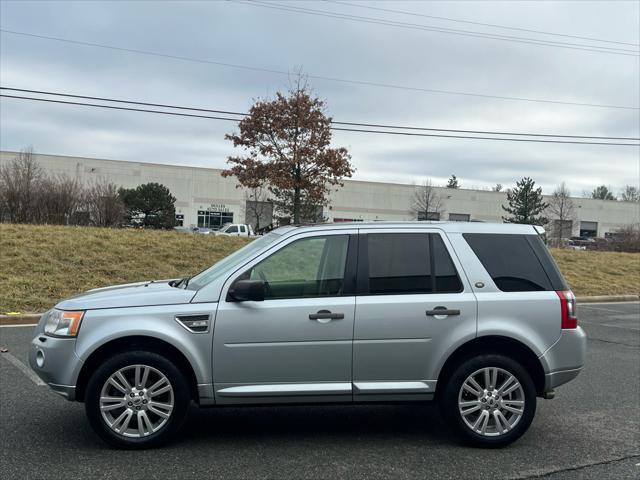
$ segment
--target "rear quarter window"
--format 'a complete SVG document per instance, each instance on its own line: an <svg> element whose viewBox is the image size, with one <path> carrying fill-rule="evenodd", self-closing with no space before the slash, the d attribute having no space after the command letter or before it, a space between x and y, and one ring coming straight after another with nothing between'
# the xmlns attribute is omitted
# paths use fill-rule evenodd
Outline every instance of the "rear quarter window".
<svg viewBox="0 0 640 480"><path fill-rule="evenodd" d="M558 271L547 271L542 264L546 263L556 267L548 252L537 235L491 234L462 234L465 239L500 290L506 292L541 291L559 290L558 285L564 283ZM547 269L551 268L548 264Z"/></svg>

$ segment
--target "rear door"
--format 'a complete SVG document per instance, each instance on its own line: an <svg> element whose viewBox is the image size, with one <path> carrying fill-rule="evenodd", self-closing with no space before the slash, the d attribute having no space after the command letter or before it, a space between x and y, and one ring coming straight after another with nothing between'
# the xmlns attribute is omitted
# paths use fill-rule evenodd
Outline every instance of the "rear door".
<svg viewBox="0 0 640 480"><path fill-rule="evenodd" d="M446 236L440 229L397 230L371 229L360 229L356 307L354 332L353 365L354 401L396 399L430 399L434 393L438 372L447 356L459 345L475 337L477 313L476 299Z"/></svg>

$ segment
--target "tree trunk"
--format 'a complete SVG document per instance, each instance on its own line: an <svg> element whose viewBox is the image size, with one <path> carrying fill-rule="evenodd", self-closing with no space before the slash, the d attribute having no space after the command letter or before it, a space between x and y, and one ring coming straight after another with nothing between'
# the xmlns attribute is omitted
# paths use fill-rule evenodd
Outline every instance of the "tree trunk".
<svg viewBox="0 0 640 480"><path fill-rule="evenodd" d="M301 223L300 218L300 212L301 208L300 201L301 203L300 194L300 189L301 188L298 187L294 188L294 197L293 202L294 200L293 211L294 215L293 222L295 224L299 224Z"/></svg>

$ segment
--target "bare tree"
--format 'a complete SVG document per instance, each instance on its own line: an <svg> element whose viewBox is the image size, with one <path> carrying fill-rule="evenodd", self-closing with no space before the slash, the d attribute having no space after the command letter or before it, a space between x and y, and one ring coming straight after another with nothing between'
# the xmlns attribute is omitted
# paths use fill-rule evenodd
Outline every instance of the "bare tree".
<svg viewBox="0 0 640 480"><path fill-rule="evenodd" d="M503 188L503 185L499 183L498 183L493 187L491 189L492 191L497 192L501 192Z"/></svg>
<svg viewBox="0 0 640 480"><path fill-rule="evenodd" d="M33 210L33 221L39 223L62 224L72 224L76 223L76 214L82 203L83 191L82 187L78 181L65 175L60 175L51 177L43 176L39 183L37 191L35 195L36 201Z"/></svg>
<svg viewBox="0 0 640 480"><path fill-rule="evenodd" d="M42 171L34 158L32 146L23 150L11 161L6 165L0 167L0 209L9 221L15 223L30 223L36 221L34 217L38 187L43 177Z"/></svg>
<svg viewBox="0 0 640 480"><path fill-rule="evenodd" d="M562 247L562 239L571 236L572 224L576 217L574 204L570 196L570 192L563 181L555 190L549 200L547 211L551 224L552 235L554 246Z"/></svg>
<svg viewBox="0 0 640 480"><path fill-rule="evenodd" d="M103 183L85 189L77 179L62 175L46 175L38 164L30 147L21 152L9 163L0 167L0 220L16 223L87 224L91 221L100 226L116 226L121 224L124 208L115 185Z"/></svg>
<svg viewBox="0 0 640 480"><path fill-rule="evenodd" d="M640 202L640 191L637 186L630 185L626 185L621 193L621 197L622 201L633 202Z"/></svg>
<svg viewBox="0 0 640 480"><path fill-rule="evenodd" d="M410 208L410 212L415 215L417 220L439 220L444 211L442 198L438 193L431 180L429 178L420 185L415 186L415 188L412 199L412 203Z"/></svg>
<svg viewBox="0 0 640 480"><path fill-rule="evenodd" d="M622 227L616 231L611 243L615 250L626 252L640 252L640 224L636 223Z"/></svg>
<svg viewBox="0 0 640 480"><path fill-rule="evenodd" d="M85 190L84 199L84 207L88 215L90 223L102 227L115 227L120 226L123 222L125 214L125 206L123 201L118 192L118 188L114 184L104 181L100 181Z"/></svg>
<svg viewBox="0 0 640 480"><path fill-rule="evenodd" d="M268 190L264 183L256 183L245 191L246 217L246 221L252 224L253 229L256 233L261 227L265 227L269 223L273 213L273 205L268 199Z"/></svg>

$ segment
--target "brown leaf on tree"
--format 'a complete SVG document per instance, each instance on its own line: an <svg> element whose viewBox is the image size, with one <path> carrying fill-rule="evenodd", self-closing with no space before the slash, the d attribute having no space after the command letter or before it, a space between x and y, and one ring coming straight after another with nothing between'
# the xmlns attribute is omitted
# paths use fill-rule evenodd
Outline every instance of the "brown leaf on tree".
<svg viewBox="0 0 640 480"><path fill-rule="evenodd" d="M327 197L333 187L342 186L342 179L351 177L354 171L347 148L331 148L331 118L326 116L324 101L310 95L305 86L299 82L285 95L277 92L275 100L258 100L251 108L248 116L239 122L239 132L225 135L226 139L232 141L234 146L244 149L247 155L228 157L227 162L230 167L222 172L223 177L236 176L240 187L252 188L266 186L272 194L280 216L292 218L294 223L313 220L318 208L327 204Z"/></svg>

